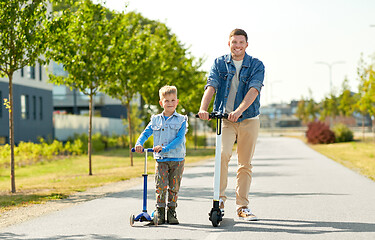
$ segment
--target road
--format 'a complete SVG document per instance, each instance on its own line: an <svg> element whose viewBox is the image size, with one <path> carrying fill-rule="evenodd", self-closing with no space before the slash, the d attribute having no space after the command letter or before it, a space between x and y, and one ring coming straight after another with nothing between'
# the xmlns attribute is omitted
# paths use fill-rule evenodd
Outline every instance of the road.
<svg viewBox="0 0 375 240"><path fill-rule="evenodd" d="M140 213L142 208L142 184L129 189L69 207L25 222L0 229L0 238L5 239L201 239L340 239L375 239L375 182L356 173L312 150L298 139L277 137L260 137L253 162L253 180L250 196L250 206L260 221L248 222L235 219L235 203L234 194L236 163L236 155L231 159L225 218L215 229L208 219L208 213L212 206L213 187L213 161L209 161L199 166L186 168L183 177L177 211L180 224L153 226L146 223L136 223L134 227L129 226L129 215ZM155 203L152 176L148 184L148 207L150 213Z"/></svg>

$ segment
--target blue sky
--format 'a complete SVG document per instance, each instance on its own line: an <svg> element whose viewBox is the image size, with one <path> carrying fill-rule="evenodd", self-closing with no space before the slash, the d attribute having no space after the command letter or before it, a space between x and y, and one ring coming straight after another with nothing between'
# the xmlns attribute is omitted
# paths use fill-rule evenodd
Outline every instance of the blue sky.
<svg viewBox="0 0 375 240"><path fill-rule="evenodd" d="M262 60L266 67L266 75L261 100L262 104L281 102L287 103L292 100L297 100L302 97L309 97L309 88L315 101L319 101L330 92L329 67L315 62L333 63L340 60L345 63L332 65L332 77L333 89L340 90L345 77L349 78L349 84L353 91L357 91L358 81L356 70L362 52L366 61L370 64L370 55L375 55L375 0L369 0L234 0L230 1L216 0L131 0L127 2L119 0L107 0L106 6L117 11L135 11L140 13L145 17L165 23L184 45L189 48L193 56L206 58L203 70L208 71L215 58L230 51L227 44L230 31L235 28L243 28L249 35L249 45L247 53Z"/></svg>

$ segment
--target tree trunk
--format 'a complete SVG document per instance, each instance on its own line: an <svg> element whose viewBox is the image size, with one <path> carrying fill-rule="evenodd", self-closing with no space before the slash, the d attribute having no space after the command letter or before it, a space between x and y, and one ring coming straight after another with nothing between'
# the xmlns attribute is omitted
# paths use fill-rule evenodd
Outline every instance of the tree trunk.
<svg viewBox="0 0 375 240"><path fill-rule="evenodd" d="M365 127L364 126L365 116L363 113L362 118L362 134L363 142L365 139Z"/></svg>
<svg viewBox="0 0 375 240"><path fill-rule="evenodd" d="M197 127L198 121L197 123L197 118L195 118L194 131L194 140L195 150L197 150Z"/></svg>
<svg viewBox="0 0 375 240"><path fill-rule="evenodd" d="M128 123L129 139L129 153L131 164L132 167L133 165L133 154L131 150L133 146L132 143L132 138L133 140L132 136L133 136L132 132L131 115L131 110L130 101L128 101L126 102L127 112Z"/></svg>
<svg viewBox="0 0 375 240"><path fill-rule="evenodd" d="M89 175L92 175L92 165L91 156L92 148L91 144L92 136L92 114L93 108L92 110L93 100L93 96L90 92L89 105L89 119L88 140L88 148L89 166Z"/></svg>
<svg viewBox="0 0 375 240"><path fill-rule="evenodd" d="M372 124L373 138L374 143L375 141L375 114L372 119Z"/></svg>
<svg viewBox="0 0 375 240"><path fill-rule="evenodd" d="M10 158L11 171L10 175L11 181L11 192L14 193L16 192L15 179L15 172L14 149L14 129L13 110L13 96L12 81L13 73L11 73L8 75L9 79L9 127L9 141L11 148L11 156L10 154L11 160Z"/></svg>

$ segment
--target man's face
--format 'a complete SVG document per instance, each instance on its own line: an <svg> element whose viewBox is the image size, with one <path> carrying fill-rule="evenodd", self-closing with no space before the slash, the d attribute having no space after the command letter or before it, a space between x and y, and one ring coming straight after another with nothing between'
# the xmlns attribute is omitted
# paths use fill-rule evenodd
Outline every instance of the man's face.
<svg viewBox="0 0 375 240"><path fill-rule="evenodd" d="M234 60L241 60L243 59L245 55L245 51L248 45L248 44L246 41L246 40L245 36L241 35L233 35L229 40L228 44L230 48L231 53Z"/></svg>

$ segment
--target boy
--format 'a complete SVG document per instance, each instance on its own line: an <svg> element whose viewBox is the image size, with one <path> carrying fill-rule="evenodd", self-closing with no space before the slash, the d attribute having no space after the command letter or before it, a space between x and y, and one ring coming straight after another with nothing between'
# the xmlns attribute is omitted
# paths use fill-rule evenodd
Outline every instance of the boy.
<svg viewBox="0 0 375 240"><path fill-rule="evenodd" d="M187 116L181 115L176 112L176 108L179 102L177 98L177 88L174 86L164 86L159 91L159 95L160 99L159 104L164 109L161 114L153 115L149 123L138 139L135 146L135 151L139 153L143 151L143 144L153 133L154 139L153 149L156 162L155 172L156 194L156 204L158 216L158 224L165 224L165 208L168 207L167 214L167 223L172 224L179 224L175 210L177 206L177 196L180 186L182 175L184 168L184 158L186 154L185 139L185 135L187 131ZM167 190L168 192L168 198L166 202Z"/></svg>

